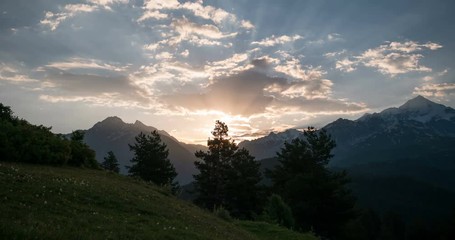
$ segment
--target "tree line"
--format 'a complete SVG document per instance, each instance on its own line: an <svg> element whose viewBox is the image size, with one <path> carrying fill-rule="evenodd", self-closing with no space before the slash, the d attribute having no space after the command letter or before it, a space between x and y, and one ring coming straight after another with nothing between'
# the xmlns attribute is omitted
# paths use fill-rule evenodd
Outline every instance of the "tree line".
<svg viewBox="0 0 455 240"><path fill-rule="evenodd" d="M11 108L0 103L0 155L4 161L22 162L40 164L63 165L67 164L74 166L93 168L98 168L98 163L95 158L95 152L86 145L83 141L84 131L74 131L69 138L61 134L53 134L50 127L45 127L41 125L37 126L15 116Z"/></svg>

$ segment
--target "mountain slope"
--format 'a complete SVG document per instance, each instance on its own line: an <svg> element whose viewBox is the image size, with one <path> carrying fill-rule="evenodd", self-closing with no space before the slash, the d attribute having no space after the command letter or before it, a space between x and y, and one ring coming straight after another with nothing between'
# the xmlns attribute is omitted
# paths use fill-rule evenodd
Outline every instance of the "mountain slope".
<svg viewBox="0 0 455 240"><path fill-rule="evenodd" d="M378 113L368 114L354 121L345 119L339 119L323 127L328 131L337 144L333 152L335 156L331 161L329 166L333 169L347 170L353 177L352 189L357 196L360 204L380 211L397 208L401 205L402 214L410 217L414 214L424 218L423 214L442 214L444 209L455 207L451 202L443 199L453 199L455 191L455 121L455 110L446 106L432 102L424 97L418 96L399 107L386 109ZM303 132L293 129L280 133L273 133L263 138L247 142L242 142L240 145L250 150L251 153L262 160L262 168L271 168L278 163L274 153L280 150L284 143L296 137L304 138ZM434 193L434 196L422 197L422 193ZM405 199L409 207L403 207L403 203L398 199ZM403 189L421 189L418 191L403 191ZM399 184L391 184L391 182L401 180ZM401 192L402 198L395 197ZM437 196L447 196L441 199Z"/></svg>
<svg viewBox="0 0 455 240"><path fill-rule="evenodd" d="M313 236L302 234L267 224L247 222L227 222L206 211L200 209L190 203L179 200L163 189L139 180L104 171L65 167L55 167L7 163L0 162L0 239L151 239L243 239L247 240L268 239L301 239L316 240ZM260 226L265 231L274 231L276 235L267 238L255 233L254 226Z"/></svg>
<svg viewBox="0 0 455 240"><path fill-rule="evenodd" d="M389 108L379 113L367 114L354 121L341 118L325 126L324 129L328 131L336 142L337 146L334 151L335 157L332 162L332 166L345 166L369 162L381 156L373 154L364 159L354 159L352 155L362 155L374 152L381 152L381 154L387 154L386 150L401 158L426 155L437 153L445 164L455 164L454 161L450 161L452 142L455 138L455 110L446 106L432 102L423 97L419 96L396 108ZM281 148L285 141L289 141L296 137L303 138L303 132L295 129L290 129L280 133L271 133L265 137L250 141L242 141L239 145L249 150L257 159L272 158ZM427 162L432 165L435 162Z"/></svg>
<svg viewBox="0 0 455 240"><path fill-rule="evenodd" d="M195 146L187 146L176 139L164 131L159 131L153 127L147 126L138 120L133 124L127 124L117 117L109 117L104 120L95 124L92 128L86 130L84 140L90 147L96 151L96 157L98 161L102 161L108 151L113 151L119 161L121 173L127 173L126 167L131 165L130 161L134 155L129 149L128 144L133 144L135 140L134 139L140 132L149 133L152 131L157 130L160 135L162 140L167 146L169 150L169 158L174 165L178 174L177 179L182 185L192 181L192 175L196 173L194 162L196 159L193 152L187 149L195 150Z"/></svg>

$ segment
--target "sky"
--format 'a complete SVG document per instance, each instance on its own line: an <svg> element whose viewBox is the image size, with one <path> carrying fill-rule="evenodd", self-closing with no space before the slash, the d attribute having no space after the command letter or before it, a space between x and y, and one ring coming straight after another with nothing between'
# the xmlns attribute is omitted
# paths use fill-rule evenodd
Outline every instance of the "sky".
<svg viewBox="0 0 455 240"><path fill-rule="evenodd" d="M393 0L375 1L353 0L257 0L211 0L81 0L77 1L37 0L1 0L0 5L0 102L11 107L16 115L34 124L50 125L55 133L67 133L79 129L87 129L109 116L117 116L128 122L139 120L143 123L166 131L181 141L189 143L205 143L216 120L225 121L230 130L230 135L239 141L263 136L272 131L280 131L290 128L303 128L310 125L320 127L339 118L355 119L368 112L376 112L389 107L397 106L418 95L451 107L455 107L455 27L454 1Z"/></svg>

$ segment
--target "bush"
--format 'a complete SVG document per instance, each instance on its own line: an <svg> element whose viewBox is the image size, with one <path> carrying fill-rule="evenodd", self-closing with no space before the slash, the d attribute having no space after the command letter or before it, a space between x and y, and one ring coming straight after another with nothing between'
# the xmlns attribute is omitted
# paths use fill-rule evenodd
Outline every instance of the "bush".
<svg viewBox="0 0 455 240"><path fill-rule="evenodd" d="M213 213L218 217L226 221L231 222L232 220L232 218L228 210L227 210L222 206L218 207L215 207Z"/></svg>
<svg viewBox="0 0 455 240"><path fill-rule="evenodd" d="M266 204L262 218L266 221L270 221L272 222L291 229L294 227L294 219L292 215L292 212L290 208L282 199L279 195L273 194L268 200L267 204Z"/></svg>

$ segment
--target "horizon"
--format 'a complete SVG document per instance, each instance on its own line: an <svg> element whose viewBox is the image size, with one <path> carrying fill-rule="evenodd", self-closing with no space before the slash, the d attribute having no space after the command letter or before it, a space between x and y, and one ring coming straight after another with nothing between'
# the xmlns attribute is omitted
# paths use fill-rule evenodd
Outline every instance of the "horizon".
<svg viewBox="0 0 455 240"><path fill-rule="evenodd" d="M278 133L286 131L292 129L300 131L304 131L307 127L311 127L322 128L331 123L332 123L340 118L334 119L326 123L324 123L320 126L312 126L312 125L296 127L292 128L284 129L281 131L273 131L266 133L263 135L252 138L246 139L239 138L236 136L229 135L229 138L235 140L238 144L243 141L248 141L255 140L260 138L265 137L272 133ZM142 122L141 120L137 119L132 122L128 122L120 117L113 115L115 116L108 116L101 120L95 123L87 129L74 129L77 130L87 130L91 128L98 123L100 123L110 118L117 118L121 120L125 124L135 125L138 122L145 125L149 127L154 127L153 125L149 125ZM383 109L377 112L367 112L363 114L360 118L366 115L368 115L381 112L391 108L397 108L402 106L412 100L419 99L419 97L429 101L434 102L420 95L410 99L398 106L392 106L388 108ZM187 144L206 145L207 139L211 138L211 134L208 138L203 141L197 142L186 142L181 140L177 138L178 141ZM156 129L159 131L165 131L173 137L167 130L163 129ZM61 133L62 134L68 134L71 132ZM348 119L351 120L358 120L359 118L354 119Z"/></svg>
<svg viewBox="0 0 455 240"><path fill-rule="evenodd" d="M176 0L98 0L44 1L9 0L0 2L0 102L11 107L16 115L33 123L51 127L54 133L67 133L79 129L88 129L109 116L117 116L127 123L137 120L166 132L185 143L200 144L207 141L216 119L229 125L230 134L240 140L256 139L269 133L310 126L322 127L339 118L354 120L366 114L398 106L419 95L446 106L455 107L455 30L451 25L455 18L451 11L455 3L448 0L431 1L391 0L371 3L363 1L335 2L286 0L253 2L242 0L231 2L211 0L180 1Z"/></svg>

